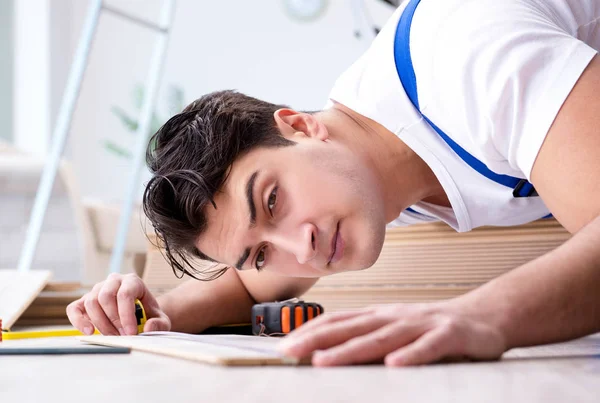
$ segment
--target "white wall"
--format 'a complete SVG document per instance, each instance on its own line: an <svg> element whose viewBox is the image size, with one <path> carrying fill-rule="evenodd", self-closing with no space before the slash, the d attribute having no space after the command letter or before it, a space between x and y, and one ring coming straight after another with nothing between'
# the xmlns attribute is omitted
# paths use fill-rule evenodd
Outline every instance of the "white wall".
<svg viewBox="0 0 600 403"><path fill-rule="evenodd" d="M21 0L15 4L14 0L0 0L0 139L16 142L15 146L25 151L41 154L45 153L57 115L70 64L72 34L70 28L72 5L70 1L60 0ZM12 133L14 128L18 133Z"/></svg>
<svg viewBox="0 0 600 403"><path fill-rule="evenodd" d="M288 104L297 109L313 110L321 108L336 77L368 47L369 40L354 38L355 21L348 0L330 0L328 9L321 19L310 23L293 22L284 12L282 0L256 1L232 0L208 1L178 0L161 93L164 97L165 84L183 85L187 102L211 91L222 89L235 89L269 101ZM134 113L130 92L135 82L144 81L153 44L153 34L106 14L102 17L73 123L70 140L71 155L79 177L83 194L109 201L120 199L127 181L128 161L107 152L102 145L103 140L108 138L130 147L135 139L110 112L111 105L118 105ZM110 2L115 6L158 21L161 1L122 1ZM69 0L71 7L70 28L72 50L76 43L88 2ZM370 13L380 26L391 13L391 9L376 0L368 2Z"/></svg>
<svg viewBox="0 0 600 403"><path fill-rule="evenodd" d="M12 139L12 93L13 88L12 81L12 36L12 28L13 4L12 0L2 0L0 3L0 140L9 141Z"/></svg>
<svg viewBox="0 0 600 403"><path fill-rule="evenodd" d="M79 34L79 31L73 33L71 21L73 20L71 1L61 0L51 0L49 14L50 21L49 32L51 48L50 67L50 119L51 129L54 129L55 124L67 79L68 74L71 63L71 55L74 36Z"/></svg>
<svg viewBox="0 0 600 403"><path fill-rule="evenodd" d="M13 69L14 84L13 101L13 143L19 149L35 155L43 156L47 153L49 144L51 129L51 83L50 70L51 58L50 27L51 23L50 14L51 7L50 0L20 0L14 2L13 37L14 52Z"/></svg>

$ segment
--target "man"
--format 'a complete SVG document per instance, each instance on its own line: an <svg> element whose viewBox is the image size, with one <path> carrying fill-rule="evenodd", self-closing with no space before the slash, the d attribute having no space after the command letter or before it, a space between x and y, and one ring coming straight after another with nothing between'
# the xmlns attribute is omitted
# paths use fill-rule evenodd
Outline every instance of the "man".
<svg viewBox="0 0 600 403"><path fill-rule="evenodd" d="M143 207L167 249L167 256L176 270L204 279L220 278L210 282L188 282L156 301L137 277L113 275L67 309L73 325L89 334L95 325L103 334L134 334L133 300L140 297L151 317L144 330L199 331L208 326L247 320L252 303L302 295L320 276L371 267L381 251L386 225L402 225L441 219L460 232L482 225L517 225L553 214L574 236L561 247L494 280L466 295L441 303L384 305L346 313L326 314L301 327L284 341L283 352L298 357L315 351L312 364L325 366L380 361L392 366L422 364L457 356L475 359L496 359L509 348L567 340L600 331L600 180L600 40L600 1L469 0L414 0L394 14L366 54L338 79L326 110L307 114L230 91L207 94L167 122L155 135L147 159L154 176L146 188ZM203 272L194 271L193 257L212 260L237 269ZM414 68L415 83L405 74Z"/></svg>

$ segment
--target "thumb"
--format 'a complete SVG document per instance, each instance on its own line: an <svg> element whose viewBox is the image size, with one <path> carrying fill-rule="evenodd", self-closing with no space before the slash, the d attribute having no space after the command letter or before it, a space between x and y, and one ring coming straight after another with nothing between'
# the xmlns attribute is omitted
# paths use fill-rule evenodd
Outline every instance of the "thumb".
<svg viewBox="0 0 600 403"><path fill-rule="evenodd" d="M156 299L149 292L140 299L144 307L146 315L148 319L144 326L143 332L158 331L169 331L171 328L171 323L170 319L166 314L161 308Z"/></svg>
<svg viewBox="0 0 600 403"><path fill-rule="evenodd" d="M165 316L161 316L149 319L144 326L144 332L161 331L170 331L171 326L170 320Z"/></svg>

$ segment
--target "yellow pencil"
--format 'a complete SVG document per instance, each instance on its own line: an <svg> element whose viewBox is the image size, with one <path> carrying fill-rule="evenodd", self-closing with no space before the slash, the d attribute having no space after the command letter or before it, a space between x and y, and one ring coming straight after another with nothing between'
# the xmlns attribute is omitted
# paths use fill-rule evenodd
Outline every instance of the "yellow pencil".
<svg viewBox="0 0 600 403"><path fill-rule="evenodd" d="M31 338L55 337L76 336L80 336L85 334L74 328L72 329L64 329L29 331L18 331L14 332L8 331L2 331L2 340L30 339ZM96 328L94 334L101 334Z"/></svg>

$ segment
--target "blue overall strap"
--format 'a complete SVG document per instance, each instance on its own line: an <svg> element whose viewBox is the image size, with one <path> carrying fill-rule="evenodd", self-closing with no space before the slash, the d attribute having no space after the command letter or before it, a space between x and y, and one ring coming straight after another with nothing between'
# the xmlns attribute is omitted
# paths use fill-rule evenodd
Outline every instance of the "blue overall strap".
<svg viewBox="0 0 600 403"><path fill-rule="evenodd" d="M394 44L394 53L396 68L402 85L404 89L415 108L421 112L419 107L416 78L410 53L410 29L413 17L420 0L411 0L402 13L396 32ZM526 197L538 195L533 186L527 180L506 175L498 174L490 170L487 166L472 155L455 142L431 121L426 116L422 114L423 117L438 134L465 163L492 181L513 189L513 197Z"/></svg>

